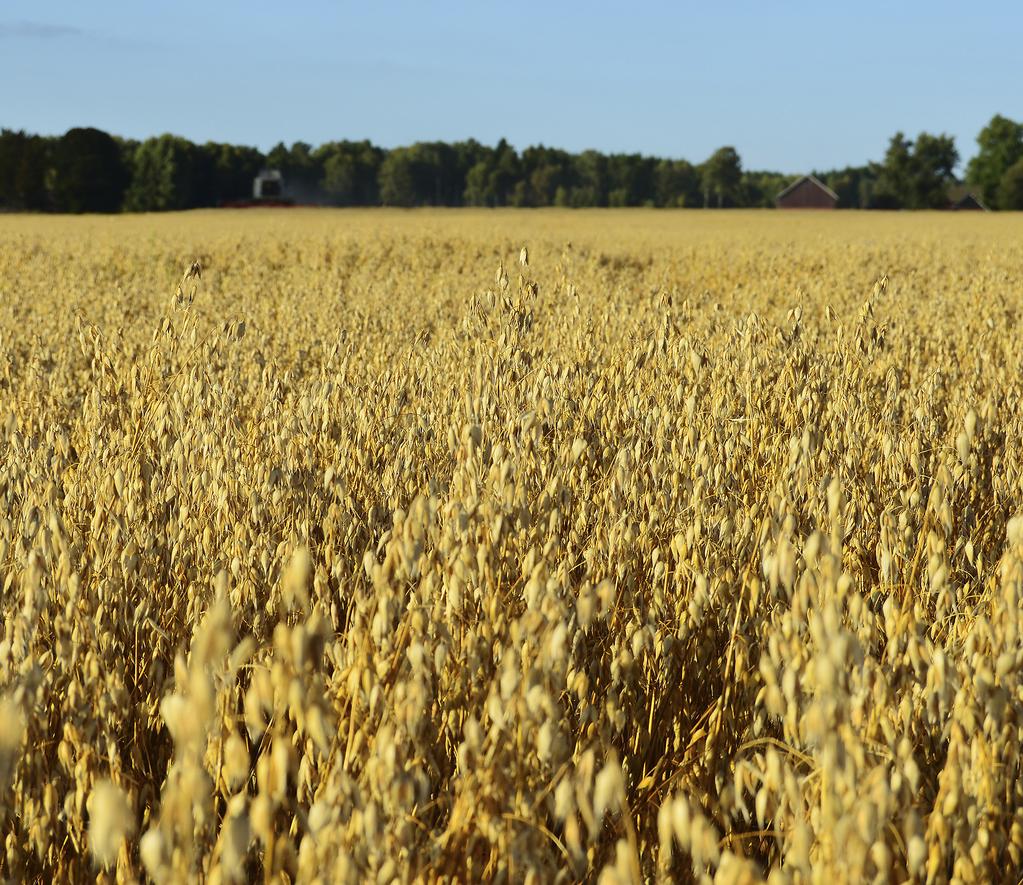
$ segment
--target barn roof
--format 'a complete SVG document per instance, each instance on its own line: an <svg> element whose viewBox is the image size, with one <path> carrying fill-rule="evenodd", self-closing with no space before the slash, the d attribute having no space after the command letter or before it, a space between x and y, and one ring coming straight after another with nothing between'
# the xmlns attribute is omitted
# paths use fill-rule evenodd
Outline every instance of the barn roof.
<svg viewBox="0 0 1023 885"><path fill-rule="evenodd" d="M797 179L784 189L777 195L776 199L781 199L805 181L809 181L811 184L820 189L833 199L837 201L839 197L834 191L812 174L806 174Z"/></svg>
<svg viewBox="0 0 1023 885"><path fill-rule="evenodd" d="M952 208L957 210L970 209L975 209L985 211L989 211L985 205L976 194L969 192L959 199L953 202Z"/></svg>

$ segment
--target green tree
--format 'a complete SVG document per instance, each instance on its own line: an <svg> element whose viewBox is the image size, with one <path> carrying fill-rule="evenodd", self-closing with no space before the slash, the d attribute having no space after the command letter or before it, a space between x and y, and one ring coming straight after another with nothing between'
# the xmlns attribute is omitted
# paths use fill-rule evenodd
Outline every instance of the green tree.
<svg viewBox="0 0 1023 885"><path fill-rule="evenodd" d="M4 129L0 133L0 206L18 210L42 210L48 208L49 202L46 181L52 147L52 140L38 136Z"/></svg>
<svg viewBox="0 0 1023 885"><path fill-rule="evenodd" d="M656 161L652 158L637 154L612 154L607 159L608 191L608 205L631 206L654 205L656 197L655 178Z"/></svg>
<svg viewBox="0 0 1023 885"><path fill-rule="evenodd" d="M385 153L367 141L357 142L342 141L329 143L318 148L315 155L323 170L321 186L331 202L337 205L350 206L377 205L380 201L378 177Z"/></svg>
<svg viewBox="0 0 1023 885"><path fill-rule="evenodd" d="M959 159L953 136L944 134L940 135L921 133L914 143L913 158L914 174L911 191L911 207L916 208L944 208L948 203L948 185L955 183L954 171Z"/></svg>
<svg viewBox="0 0 1023 885"><path fill-rule="evenodd" d="M743 173L739 191L740 195L739 204L746 207L773 208L778 194L793 180L794 176L784 175L780 173L767 171L747 171Z"/></svg>
<svg viewBox="0 0 1023 885"><path fill-rule="evenodd" d="M980 191L980 195L988 206L999 206L1001 198L999 194L1003 178L1007 171L1023 157L1023 123L1019 123L1001 115L995 115L977 136L978 152L968 165L966 177L968 182Z"/></svg>
<svg viewBox="0 0 1023 885"><path fill-rule="evenodd" d="M696 167L684 160L660 160L654 169L654 184L655 204L660 207L696 207L702 204L702 187L700 174Z"/></svg>
<svg viewBox="0 0 1023 885"><path fill-rule="evenodd" d="M576 182L571 199L572 207L602 207L608 205L609 180L608 169L608 158L600 152L593 150L586 150L575 157L574 165Z"/></svg>
<svg viewBox="0 0 1023 885"><path fill-rule="evenodd" d="M408 207L414 206L416 201L415 179L412 156L407 148L397 148L388 152L381 165L379 175L380 199L386 205Z"/></svg>
<svg viewBox="0 0 1023 885"><path fill-rule="evenodd" d="M913 143L902 132L898 132L890 139L874 194L875 208L908 208L911 203L912 180L914 175L912 151Z"/></svg>
<svg viewBox="0 0 1023 885"><path fill-rule="evenodd" d="M1010 166L1005 172L1000 180L996 195L996 205L999 209L1019 211L1023 209L1023 157Z"/></svg>
<svg viewBox="0 0 1023 885"><path fill-rule="evenodd" d="M490 175L490 189L494 196L495 205L502 206L511 204L513 192L521 174L519 158L517 152L503 137L495 148L493 156L494 160Z"/></svg>
<svg viewBox="0 0 1023 885"><path fill-rule="evenodd" d="M493 149L485 149L466 173L464 195L464 202L469 205L480 206L504 206L514 204L518 182L522 179L522 169L516 150L504 139ZM526 200L526 188L518 192L518 199Z"/></svg>
<svg viewBox="0 0 1023 885"><path fill-rule="evenodd" d="M741 159L734 147L728 146L719 149L702 165L701 174L704 191L704 205L709 206L713 197L718 208L728 205L734 205L737 199L742 176Z"/></svg>
<svg viewBox="0 0 1023 885"><path fill-rule="evenodd" d="M135 153L132 179L125 201L125 207L131 211L158 211L187 209L200 204L202 169L202 158L199 148L188 140L178 136L166 134L141 142Z"/></svg>
<svg viewBox="0 0 1023 885"><path fill-rule="evenodd" d="M379 177L381 199L385 204L406 206L419 205L454 206L462 204L466 194L467 165L475 152L472 145L458 144L452 145L442 142L421 142L390 151L381 163Z"/></svg>
<svg viewBox="0 0 1023 885"><path fill-rule="evenodd" d="M134 176L134 169L135 157L140 141L133 139L128 139L117 136L113 136L118 145L127 188L129 188Z"/></svg>
<svg viewBox="0 0 1023 885"><path fill-rule="evenodd" d="M458 201L460 206L465 204L465 186L469 170L482 159L491 155L493 149L483 145L474 139L457 142L453 145L456 157L457 174L462 188Z"/></svg>
<svg viewBox="0 0 1023 885"><path fill-rule="evenodd" d="M490 161L480 159L469 170L466 177L466 185L464 193L464 200L467 205L474 206L493 206L494 202L490 188Z"/></svg>
<svg viewBox="0 0 1023 885"><path fill-rule="evenodd" d="M563 192L567 201L567 192L573 185L572 156L563 150L553 149L540 145L524 149L521 156L521 172L524 185L523 205L544 207L556 205L559 190Z"/></svg>
<svg viewBox="0 0 1023 885"><path fill-rule="evenodd" d="M875 163L863 166L850 167L822 173L817 176L838 194L838 208L871 208L873 189L879 173Z"/></svg>
<svg viewBox="0 0 1023 885"><path fill-rule="evenodd" d="M212 206L252 198L253 180L265 165L266 161L262 153L254 147L233 145L224 143L208 142L201 146L198 172L197 195L197 205Z"/></svg>
<svg viewBox="0 0 1023 885"><path fill-rule="evenodd" d="M319 202L323 196L320 185L324 175L321 160L322 154L313 152L312 146L308 143L297 141L288 148L282 143L276 144L266 156L266 167L279 170L284 178L284 183L287 193L302 202Z"/></svg>
<svg viewBox="0 0 1023 885"><path fill-rule="evenodd" d="M359 171L356 157L344 150L337 150L329 153L323 163L324 175L321 183L325 191L337 205L349 206L358 204L359 178Z"/></svg>
<svg viewBox="0 0 1023 885"><path fill-rule="evenodd" d="M898 132L890 141L873 196L874 205L879 208L905 208L914 209L941 208L948 203L948 186L955 181L954 170L959 158L952 136L920 133L914 142Z"/></svg>
<svg viewBox="0 0 1023 885"><path fill-rule="evenodd" d="M117 142L107 133L94 128L72 128L58 140L53 148L52 179L52 192L54 205L58 210L77 213L88 212L115 212L120 210L127 182L127 174Z"/></svg>
<svg viewBox="0 0 1023 885"><path fill-rule="evenodd" d="M416 201L418 205L451 206L460 205L463 198L465 183L459 168L459 159L457 151L449 144L442 142L417 142L410 149L416 194Z"/></svg>

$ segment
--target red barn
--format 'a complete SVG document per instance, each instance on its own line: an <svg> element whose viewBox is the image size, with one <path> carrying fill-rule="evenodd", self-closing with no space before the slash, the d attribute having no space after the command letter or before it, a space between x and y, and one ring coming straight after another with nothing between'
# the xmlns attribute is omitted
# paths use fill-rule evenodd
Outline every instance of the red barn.
<svg viewBox="0 0 1023 885"><path fill-rule="evenodd" d="M792 209L834 209L838 201L838 195L813 175L805 175L795 181L777 195L775 203L777 208Z"/></svg>

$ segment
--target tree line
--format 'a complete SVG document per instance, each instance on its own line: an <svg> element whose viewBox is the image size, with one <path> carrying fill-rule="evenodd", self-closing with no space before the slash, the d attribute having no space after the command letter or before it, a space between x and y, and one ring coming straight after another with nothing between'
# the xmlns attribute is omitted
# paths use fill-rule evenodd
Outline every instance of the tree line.
<svg viewBox="0 0 1023 885"><path fill-rule="evenodd" d="M253 178L265 167L281 170L289 195L298 201L339 206L771 207L777 194L798 176L745 169L734 147L722 147L701 163L636 154L606 154L593 150L573 153L540 145L518 151L504 140L490 147L473 140L457 142L423 142L387 150L366 141L334 141L315 147L306 143L278 144L265 154L256 148L211 142L200 144L169 134L138 141L120 138L94 128L74 128L58 138L0 129L0 207L9 210L68 212L158 211L218 206L251 198ZM921 133L913 140L900 133L892 137L882 161L814 173L838 194L840 208L941 208L949 203L959 157L953 136ZM1023 124L997 114L977 136L978 154L968 163L964 182L991 209L1023 209Z"/></svg>

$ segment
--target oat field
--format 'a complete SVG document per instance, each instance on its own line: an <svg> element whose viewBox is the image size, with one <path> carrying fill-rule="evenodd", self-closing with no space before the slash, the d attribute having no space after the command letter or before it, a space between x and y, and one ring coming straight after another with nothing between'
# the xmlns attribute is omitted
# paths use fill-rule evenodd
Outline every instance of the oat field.
<svg viewBox="0 0 1023 885"><path fill-rule="evenodd" d="M967 214L285 210L100 218L0 216L0 876L13 881L294 882L1015 882L1023 865L1023 218Z"/></svg>

